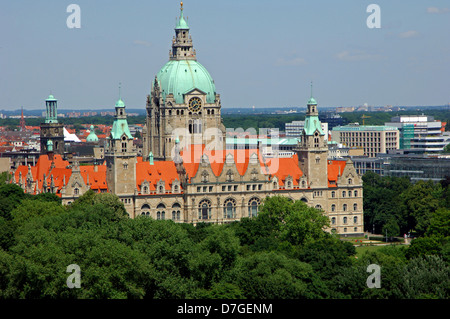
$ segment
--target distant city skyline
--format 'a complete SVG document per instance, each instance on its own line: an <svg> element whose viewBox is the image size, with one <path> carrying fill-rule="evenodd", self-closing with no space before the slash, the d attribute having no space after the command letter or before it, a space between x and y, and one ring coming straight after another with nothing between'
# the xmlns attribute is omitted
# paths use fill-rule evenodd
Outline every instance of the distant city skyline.
<svg viewBox="0 0 450 319"><path fill-rule="evenodd" d="M313 81L313 93L320 107L357 106L365 104L376 106L391 105L395 106L446 105L450 102L448 75L450 71L450 3L444 0L428 1L318 1L304 2L291 0L273 1L262 0L226 1L184 0L184 15L189 17L188 22L198 60L209 72L214 80L224 108L304 107L310 95L310 82ZM3 2L0 6L0 27L4 32L0 46L0 110L43 109L48 95L53 94L58 100L59 110L70 109L89 110L113 108L119 94L118 87L121 82L121 94L128 108L144 108L151 81L167 60L175 25L175 19L180 13L180 1L135 1L77 0L70 2L45 0L37 1L25 0L18 2ZM66 22L70 14L66 10L69 3L76 3L81 9L81 29L68 29ZM381 8L381 28L368 29L366 21L370 14L365 10L373 2Z"/></svg>

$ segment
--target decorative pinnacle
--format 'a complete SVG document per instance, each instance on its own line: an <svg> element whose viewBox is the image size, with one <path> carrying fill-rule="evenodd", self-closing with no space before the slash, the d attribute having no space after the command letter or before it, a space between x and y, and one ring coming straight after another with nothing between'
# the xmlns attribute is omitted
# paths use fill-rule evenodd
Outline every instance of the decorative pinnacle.
<svg viewBox="0 0 450 319"><path fill-rule="evenodd" d="M181 6L181 10L183 10L183 2L181 0L180 4Z"/></svg>

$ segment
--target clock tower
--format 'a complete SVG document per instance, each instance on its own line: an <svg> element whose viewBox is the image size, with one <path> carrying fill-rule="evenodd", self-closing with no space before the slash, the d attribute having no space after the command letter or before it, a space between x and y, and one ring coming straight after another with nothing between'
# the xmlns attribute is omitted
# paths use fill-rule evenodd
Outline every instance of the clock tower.
<svg viewBox="0 0 450 319"><path fill-rule="evenodd" d="M147 114L146 123L143 130L143 154L146 159L151 151L155 160L173 160L175 153L175 142L178 137L181 150L192 144L205 144L216 149L225 149L225 128L222 122L220 95L216 93L215 83L206 68L197 61L196 50L194 49L189 27L183 13L183 3L181 3L180 15L175 28L175 35L172 40L172 48L169 52L169 60L156 75L151 85L151 92L147 97Z"/></svg>

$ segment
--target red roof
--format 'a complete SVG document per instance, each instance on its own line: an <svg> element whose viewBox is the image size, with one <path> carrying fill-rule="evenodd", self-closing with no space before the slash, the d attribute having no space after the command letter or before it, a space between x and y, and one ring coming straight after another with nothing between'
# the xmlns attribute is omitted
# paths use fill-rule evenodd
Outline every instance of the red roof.
<svg viewBox="0 0 450 319"><path fill-rule="evenodd" d="M343 172L346 165L346 161L344 160L329 160L328 163L328 179L329 181L328 186L331 187L337 187L337 182L338 178Z"/></svg>
<svg viewBox="0 0 450 319"><path fill-rule="evenodd" d="M175 164L173 161L156 161L153 166L147 161L142 161L141 156L136 163L136 185L139 191L140 191L142 183L145 181L149 182L150 186L150 191L155 191L157 182L161 180L165 181L165 187L166 191L171 191L172 184L175 179L179 179Z"/></svg>
<svg viewBox="0 0 450 319"><path fill-rule="evenodd" d="M277 176L279 185L284 187L284 182L286 178L290 175L293 179L293 186L299 186L299 179L303 176L303 172L301 170L298 166L298 157L296 153L293 157L289 158L278 158L272 159L268 164L270 174Z"/></svg>

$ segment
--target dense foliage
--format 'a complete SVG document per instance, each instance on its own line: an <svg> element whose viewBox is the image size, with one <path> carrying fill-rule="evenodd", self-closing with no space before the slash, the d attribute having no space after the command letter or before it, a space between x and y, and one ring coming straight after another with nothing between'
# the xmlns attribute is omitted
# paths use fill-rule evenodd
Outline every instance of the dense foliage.
<svg viewBox="0 0 450 319"><path fill-rule="evenodd" d="M328 218L320 211L310 207L300 201L293 202L285 197L274 196L265 200L257 217L223 225L200 224L195 227L190 224L178 224L168 220L154 220L148 217L128 218L122 203L115 195L88 192L68 206L62 206L58 197L48 194L34 196L26 195L17 185L3 184L0 189L0 298L234 298L291 298L448 298L450 247L448 243L449 229L449 210L442 208L429 212L429 219L413 221L415 227L419 224L426 228L422 237L413 241L410 247L394 248L390 246L365 254L357 260L355 248L351 242L342 240L322 230L328 225ZM381 265L381 289L367 288L367 266L374 263ZM70 274L66 267L72 264L78 265L81 270L81 288L68 289L66 282ZM407 189L399 183L395 189Z"/></svg>

